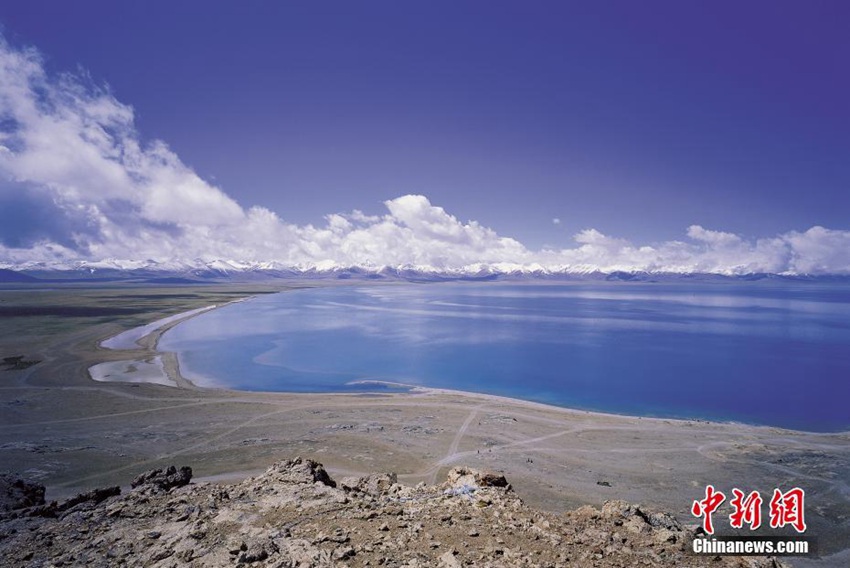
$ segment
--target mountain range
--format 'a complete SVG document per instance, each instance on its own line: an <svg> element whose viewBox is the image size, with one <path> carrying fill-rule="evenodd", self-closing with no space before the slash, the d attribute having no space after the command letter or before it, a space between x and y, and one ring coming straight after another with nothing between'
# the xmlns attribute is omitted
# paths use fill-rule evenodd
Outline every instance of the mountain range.
<svg viewBox="0 0 850 568"><path fill-rule="evenodd" d="M78 261L59 263L29 262L20 264L0 263L0 282L7 283L93 281L129 281L159 284L182 284L228 282L269 281L284 279L303 279L433 281L472 280L476 281L536 279L578 281L636 281L647 282L693 280L746 281L772 279L810 281L850 281L850 275L825 275L753 273L733 274L691 272L654 272L642 270L602 271L592 266L545 266L537 264L527 265L505 263L489 264L474 264L457 268L445 268L423 265L370 266L344 265L328 262L288 265L276 262L248 262L222 259L167 262L105 259L101 261Z"/></svg>

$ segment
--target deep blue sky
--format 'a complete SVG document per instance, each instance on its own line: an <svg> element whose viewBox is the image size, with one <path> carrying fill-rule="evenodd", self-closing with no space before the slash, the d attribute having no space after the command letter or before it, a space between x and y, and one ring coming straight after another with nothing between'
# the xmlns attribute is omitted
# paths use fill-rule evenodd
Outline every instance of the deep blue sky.
<svg viewBox="0 0 850 568"><path fill-rule="evenodd" d="M0 4L0 17L7 39L17 45L36 45L52 70L87 69L96 83L108 83L118 99L135 107L142 137L164 139L187 163L245 205L264 204L288 221L321 223L323 214L357 208L369 213L382 212L381 201L407 193L422 193L463 220L474 219L533 247L568 244L572 234L587 227L642 242L680 238L691 224L758 237L818 225L839 229L850 226L850 4L843 1L658 2L270 2L150 1L146 2L6 0Z"/></svg>

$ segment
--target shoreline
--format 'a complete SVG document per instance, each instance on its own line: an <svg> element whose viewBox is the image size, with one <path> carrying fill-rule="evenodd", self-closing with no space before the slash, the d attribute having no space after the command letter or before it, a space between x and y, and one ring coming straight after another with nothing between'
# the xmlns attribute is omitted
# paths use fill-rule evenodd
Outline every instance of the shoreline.
<svg viewBox="0 0 850 568"><path fill-rule="evenodd" d="M130 353L141 350L145 354L120 360L129 363L156 357L160 359L162 371L167 382L159 381L134 381L130 379L123 381L111 381L114 382L137 382L144 383L148 382L185 389L196 389L207 388L196 385L180 372L179 359L176 353L168 351L160 351L158 347L161 337L168 331L182 323L209 311L220 309L233 304L250 300L257 296L253 295L222 304L193 309L122 332L99 342L97 347L113 351L121 351ZM139 331L161 322L161 324L134 340L135 348L109 347L106 343L124 334ZM88 372L92 380L100 380L94 378L92 370L103 363L98 363L89 368ZM100 382L111 382L105 379ZM118 361L108 361L113 364Z"/></svg>
<svg viewBox="0 0 850 568"><path fill-rule="evenodd" d="M137 360L162 354L152 350L165 329L156 330L138 350L111 350L99 347L99 342L125 330L127 307L149 315L247 298L281 288L168 288L128 294L127 289L49 292L39 295L8 293L3 299L11 305L31 306L36 300L47 306L120 306L122 310L111 320L73 320L52 335L46 318L9 321L0 339L5 355L22 355L41 362L29 368L0 372L0 469L10 469L47 486L51 500L111 485L120 485L141 472L171 465L191 465L198 480L241 479L280 460L300 455L321 461L335 479L392 471L407 485L438 483L454 465L502 472L525 502L540 510L560 512L617 499L664 508L685 523L696 523L689 508L710 483L730 496L732 486L769 494L773 488L799 486L806 490L806 517L826 556L850 547L850 433L807 433L773 427L603 413L487 394L420 387L402 393L300 393L240 391L183 384L181 389L148 383L92 381L88 369L99 362Z"/></svg>
<svg viewBox="0 0 850 568"><path fill-rule="evenodd" d="M103 345L109 338L100 342L99 346L114 351L145 351L145 355L120 360L129 364L156 357L161 359L165 381L112 381L104 380L100 382L124 382L153 383L175 388L220 391L232 393L248 393L322 396L331 395L355 396L368 394L382 396L413 396L425 394L438 394L467 397L507 404L514 404L542 410L555 410L577 415L593 415L601 417L621 417L642 420L684 424L702 423L768 429L800 434L850 436L850 429L838 431L815 431L795 429L772 425L725 420L716 420L701 418L669 417L622 413L564 406L502 395L408 384L403 382L368 379L359 380L349 384L378 384L402 388L406 391L386 392L328 392L246 391L223 386L200 386L182 374L178 354L170 351L162 351L158 348L161 337L168 331L180 324L210 311L253 299L256 294L225 303L187 311L167 318L161 326L155 328L135 341L138 347L134 349L113 349ZM121 332L119 335L153 325L158 322L151 323ZM89 374L94 381L91 370L98 365L93 365L89 370Z"/></svg>
<svg viewBox="0 0 850 568"><path fill-rule="evenodd" d="M215 303L212 305L203 307L172 315L138 327L128 329L114 336L108 338L100 342L100 347L112 350L132 350L146 347L146 337L154 334L157 330L164 329L170 329L172 323L175 324L200 314L218 307ZM151 346L155 350L157 337Z"/></svg>

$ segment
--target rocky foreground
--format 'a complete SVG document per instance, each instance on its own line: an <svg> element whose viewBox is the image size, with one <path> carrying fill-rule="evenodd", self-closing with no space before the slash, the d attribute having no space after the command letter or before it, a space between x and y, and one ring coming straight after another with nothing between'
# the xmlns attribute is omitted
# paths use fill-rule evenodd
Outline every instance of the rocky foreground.
<svg viewBox="0 0 850 568"><path fill-rule="evenodd" d="M233 485L191 484L190 468L154 470L135 478L129 491L121 495L118 487L93 490L62 503L44 503L44 487L9 476L0 477L0 556L3 566L180 566L323 567L327 566L450 567L472 566L511 567L551 566L600 567L778 567L784 564L769 558L698 557L689 552L693 531L680 525L672 516L618 501L607 502L600 510L588 506L560 515L533 510L523 504L502 475L455 467L442 485L409 487L398 484L394 475L383 474L333 481L319 463L298 458L275 464L263 474Z"/></svg>

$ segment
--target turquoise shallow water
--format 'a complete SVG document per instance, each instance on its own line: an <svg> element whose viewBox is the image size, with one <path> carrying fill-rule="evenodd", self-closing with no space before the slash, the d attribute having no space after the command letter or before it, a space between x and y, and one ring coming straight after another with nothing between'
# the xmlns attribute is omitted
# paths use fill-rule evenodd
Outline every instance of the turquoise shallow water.
<svg viewBox="0 0 850 568"><path fill-rule="evenodd" d="M708 283L593 283L471 283L350 286L301 290L260 297L202 314L165 333L159 347L179 354L182 371L197 384L255 391L334 392L373 391L395 388L377 381L490 393L570 407L642 415L730 420L816 431L850 430L850 289L847 285L775 282Z"/></svg>

